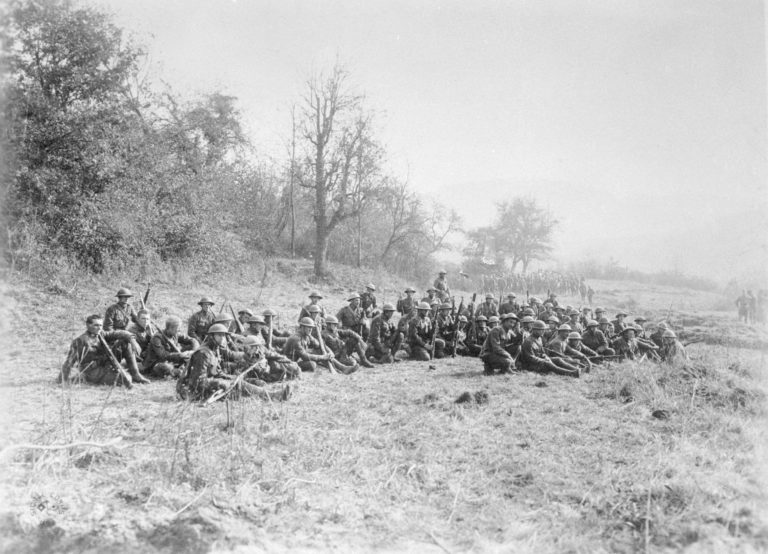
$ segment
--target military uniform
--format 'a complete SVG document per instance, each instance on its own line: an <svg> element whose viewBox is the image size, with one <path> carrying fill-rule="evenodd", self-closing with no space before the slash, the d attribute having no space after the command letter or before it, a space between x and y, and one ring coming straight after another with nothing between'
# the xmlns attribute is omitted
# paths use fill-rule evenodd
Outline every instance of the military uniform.
<svg viewBox="0 0 768 554"><path fill-rule="evenodd" d="M151 324L148 324L147 327L142 327L137 323L131 323L126 330L130 333L140 349L136 354L139 358L143 359L147 354L150 342L155 330Z"/></svg>
<svg viewBox="0 0 768 554"><path fill-rule="evenodd" d="M371 290L367 290L360 294L360 306L364 313L369 317L373 314L377 307L377 300L375 295Z"/></svg>
<svg viewBox="0 0 768 554"><path fill-rule="evenodd" d="M174 336L169 336L163 331L158 331L152 336L148 350L143 362L143 370L153 377L159 378L180 373L180 368L185 365L189 358L181 352L195 350L198 346L198 341L180 333Z"/></svg>
<svg viewBox="0 0 768 554"><path fill-rule="evenodd" d="M596 327L588 327L587 330L582 333L582 341L585 346L603 356L611 356L615 354L615 350L611 348L608 339L602 331Z"/></svg>
<svg viewBox="0 0 768 554"><path fill-rule="evenodd" d="M326 368L330 368L329 362L324 359L324 355L316 353L320 350L320 344L314 337L308 336L303 336L297 333L289 337L283 350L284 355L291 361L297 363L302 371L316 371L318 364Z"/></svg>
<svg viewBox="0 0 768 554"><path fill-rule="evenodd" d="M199 311L191 316L188 321L188 328L187 336L196 340L201 343L205 337L210 326L213 325L216 316L210 308L207 312Z"/></svg>
<svg viewBox="0 0 768 554"><path fill-rule="evenodd" d="M441 275L434 281L433 286L436 291L438 296L440 300L446 300L450 295L450 289L447 280L445 276Z"/></svg>
<svg viewBox="0 0 768 554"><path fill-rule="evenodd" d="M397 312L401 314L404 318L408 318L412 316L415 309L416 303L415 299L412 297L406 297L398 300L396 307Z"/></svg>
<svg viewBox="0 0 768 554"><path fill-rule="evenodd" d="M355 332L359 332L363 326L364 313L361 307L354 309L349 305L341 309L336 316L343 328L354 330Z"/></svg>
<svg viewBox="0 0 768 554"><path fill-rule="evenodd" d="M513 334L511 330L507 330L501 325L490 330L482 346L479 356L484 362L485 373L489 374L498 368L503 373L510 371L514 363L513 357L506 349L507 344L511 341Z"/></svg>
<svg viewBox="0 0 768 554"><path fill-rule="evenodd" d="M234 364L244 359L244 354L240 352L234 352L225 348L221 348L207 341L204 345L193 353L187 369L177 381L177 392L181 398L192 400L205 400L218 390L226 390L232 385L234 377L226 373L222 369L223 362ZM258 397L264 400L279 399L272 396L262 387L241 380L237 386L230 394L230 398L235 399L242 397Z"/></svg>
<svg viewBox="0 0 768 554"><path fill-rule="evenodd" d="M120 303L115 303L106 310L103 327L104 331L121 330L126 330L131 322L135 322L137 316L136 312L131 304L120 305Z"/></svg>
<svg viewBox="0 0 768 554"><path fill-rule="evenodd" d="M372 320L369 336L369 344L367 354L368 358L372 357L378 362L382 363L391 362L394 356L399 349L404 335L394 326L391 320L385 320L381 313Z"/></svg>
<svg viewBox="0 0 768 554"><path fill-rule="evenodd" d="M71 342L69 351L58 378L58 382L68 382L72 379L78 377L87 382L94 384L113 385L122 383L122 378L112 364L109 355L104 349L98 335L85 332ZM101 334L119 361L121 355L125 354L129 375L135 379L138 374L138 368L131 344L131 334L126 331L108 331ZM70 375L74 366L78 366L78 375ZM131 386L130 382L124 384Z"/></svg>
<svg viewBox="0 0 768 554"><path fill-rule="evenodd" d="M431 345L433 332L433 325L431 321L427 316L423 318L417 315L413 317L409 323L409 343L411 354L411 358L416 360L427 361L431 360L431 353L427 346Z"/></svg>
<svg viewBox="0 0 768 554"><path fill-rule="evenodd" d="M478 306L475 313L475 317L478 317L482 315L488 318L495 316L500 316L499 311L495 302L484 302ZM508 313L507 311L502 313Z"/></svg>
<svg viewBox="0 0 768 554"><path fill-rule="evenodd" d="M622 335L614 341L614 348L616 352L616 355L621 357L621 359L634 360L638 357L639 351L637 340L633 338L628 340L624 335Z"/></svg>
<svg viewBox="0 0 768 554"><path fill-rule="evenodd" d="M299 320L305 317L309 317L311 319L315 320L315 315L310 311L310 307L312 304L304 305L301 310L298 319ZM318 313L320 318L325 319L326 315L326 311L325 311L324 307L319 304L315 304L319 309Z"/></svg>

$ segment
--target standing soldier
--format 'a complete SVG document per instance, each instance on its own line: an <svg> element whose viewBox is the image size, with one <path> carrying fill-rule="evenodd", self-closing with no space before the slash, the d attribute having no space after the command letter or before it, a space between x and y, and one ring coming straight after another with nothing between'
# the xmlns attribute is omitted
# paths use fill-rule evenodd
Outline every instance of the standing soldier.
<svg viewBox="0 0 768 554"><path fill-rule="evenodd" d="M382 313L376 316L372 321L370 330L368 351L366 353L368 357L378 363L391 363L395 360L395 356L399 349L402 341L403 335L395 326L391 320L395 307L391 304L387 303L382 306Z"/></svg>
<svg viewBox="0 0 768 554"><path fill-rule="evenodd" d="M407 287L405 290L406 297L399 299L396 306L398 313L400 313L402 318L408 319L414 315L416 302L412 295L416 292L412 287Z"/></svg>
<svg viewBox="0 0 768 554"><path fill-rule="evenodd" d="M375 311L377 308L377 300L374 293L376 289L375 284L369 283L366 287L366 291L360 294L360 305L366 317L371 318L375 316Z"/></svg>
<svg viewBox="0 0 768 554"><path fill-rule="evenodd" d="M524 339L519 357L521 368L525 370L545 373L550 372L579 378L581 372L579 367L571 365L564 361L555 362L546 354L541 339L542 334L546 329L546 324L542 321L536 319L531 326L531 333Z"/></svg>
<svg viewBox="0 0 768 554"><path fill-rule="evenodd" d="M587 292L587 288L584 277L581 277L578 288L582 303L586 302ZM591 300L590 303L591 305Z"/></svg>
<svg viewBox="0 0 768 554"><path fill-rule="evenodd" d="M136 313L132 305L127 302L134 295L126 288L120 288L117 293L118 302L112 305L107 310L103 322L103 331L122 330L126 330L129 324L136 321Z"/></svg>
<svg viewBox="0 0 768 554"><path fill-rule="evenodd" d="M489 331L480 351L480 357L483 361L484 367L484 375L495 375L495 370L499 369L499 373L509 373L515 363L515 358L508 352L506 348L512 337L512 329L515 325L516 317L513 313L508 313L501 316L501 324L497 327Z"/></svg>
<svg viewBox="0 0 768 554"><path fill-rule="evenodd" d="M140 374L135 357L131 334L125 330L103 331L104 318L97 314L92 314L86 320L86 332L72 341L66 360L62 366L58 381L64 383L69 383L72 378L78 377L87 382L95 384L113 385L122 384L130 388L133 382L140 383L150 382ZM128 372L120 371L113 366L112 357L116 359L117 363L121 363L121 356L125 357ZM77 365L78 375L71 375L72 369ZM105 350L104 343L109 346L112 356Z"/></svg>
<svg viewBox="0 0 768 554"><path fill-rule="evenodd" d="M318 303L324 297L318 293L320 292L313 291L309 296L310 300L310 304L303 307L300 312L298 320L300 320L305 317L311 317L309 310L309 306L314 305L318 306L320 315L324 319L326 314L324 308Z"/></svg>
<svg viewBox="0 0 768 554"><path fill-rule="evenodd" d="M450 296L450 289L446 277L447 272L445 270L441 270L433 285L439 298L439 300L443 301L447 300Z"/></svg>
<svg viewBox="0 0 768 554"><path fill-rule="evenodd" d="M187 335L191 338L197 340L200 344L205 337L209 327L214 324L215 315L211 309L214 303L210 298L203 296L198 303L201 309L190 317L188 321L188 330Z"/></svg>
<svg viewBox="0 0 768 554"><path fill-rule="evenodd" d="M143 362L143 370L149 375L156 378L163 378L167 376L178 377L183 367L191 357L193 351L199 347L198 341L178 332L182 321L177 316L169 316L165 321L165 327L163 331L158 331L153 335L146 355Z"/></svg>
<svg viewBox="0 0 768 554"><path fill-rule="evenodd" d="M409 337L410 355L411 359L423 361L430 361L431 355L433 332L433 325L427 315L430 310L429 304L425 302L420 302L416 308L416 314L411 320L409 324Z"/></svg>
<svg viewBox="0 0 768 554"><path fill-rule="evenodd" d="M589 305L591 306L593 301L593 297L595 293L591 286L589 286L587 292L587 296Z"/></svg>
<svg viewBox="0 0 768 554"><path fill-rule="evenodd" d="M513 313L517 314L519 311L519 304L515 301L516 295L511 292L507 294L507 301L502 304L499 308L499 313L502 314Z"/></svg>
<svg viewBox="0 0 768 554"><path fill-rule="evenodd" d="M479 305L475 312L475 317L483 315L487 318L500 315L492 293L487 293L485 296L485 302Z"/></svg>

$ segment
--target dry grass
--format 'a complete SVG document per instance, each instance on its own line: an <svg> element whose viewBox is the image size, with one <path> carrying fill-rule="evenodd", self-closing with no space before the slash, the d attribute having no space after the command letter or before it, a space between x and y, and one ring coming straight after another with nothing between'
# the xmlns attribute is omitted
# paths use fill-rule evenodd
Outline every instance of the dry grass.
<svg viewBox="0 0 768 554"><path fill-rule="evenodd" d="M81 330L82 301L97 305L113 291L98 286L84 298L53 297L20 285L11 290L12 310L29 312L29 327L16 326L19 341L3 368L11 370L13 426L6 426L2 446L15 443L58 444L84 440L103 442L118 436L124 440L106 448L80 447L51 451L21 449L9 454L3 478L2 549L8 552L56 551L169 552L327 550L358 551L634 552L689 549L718 552L768 549L765 513L765 460L764 363L760 352L697 345L693 370L674 374L650 363L602 366L580 380L523 373L493 378L482 377L478 360L448 359L429 365L408 362L345 376L306 373L290 403L272 405L250 400L201 406L175 402L170 381L132 389L53 386L53 367L60 363L67 340ZM183 291L157 290L156 313L179 313L192 296L211 292L204 283L191 284ZM287 314L299 300L282 279L265 288L262 296ZM27 352L41 328L55 338L52 346ZM246 302L255 292L246 285L228 290L231 299Z"/></svg>

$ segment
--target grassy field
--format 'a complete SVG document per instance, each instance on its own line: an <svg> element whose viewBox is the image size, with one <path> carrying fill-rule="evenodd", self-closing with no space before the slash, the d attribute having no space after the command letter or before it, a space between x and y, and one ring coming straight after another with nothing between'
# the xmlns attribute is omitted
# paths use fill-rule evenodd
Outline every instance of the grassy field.
<svg viewBox="0 0 768 554"><path fill-rule="evenodd" d="M2 361L5 422L0 445L3 467L0 547L6 552L193 552L226 551L599 552L677 551L742 552L768 550L766 499L768 444L766 433L764 352L712 340L690 347L694 363L689 371L671 371L649 363L602 366L580 380L524 373L484 378L479 360L461 358L378 367L351 375L305 374L290 402L276 405L249 400L201 406L176 401L170 380L127 389L53 384L70 339L82 332L84 315L104 310L118 285L137 286L132 282L104 284L83 280L48 290L22 282L6 286ZM284 324L295 319L299 304L313 286L305 280L306 268L287 264L262 279L237 274L226 290L216 284L170 276L157 282L151 306L157 320L170 313L189 316L199 295L227 296L236 306L276 307ZM596 301L607 308L625 307L656 319L671 312L680 331L692 314L712 338L721 331L741 335L728 300L712 294L600 281ZM337 310L348 290L371 276L358 273L325 290L327 307ZM101 444L50 450L24 448L24 444L57 445L79 442Z"/></svg>

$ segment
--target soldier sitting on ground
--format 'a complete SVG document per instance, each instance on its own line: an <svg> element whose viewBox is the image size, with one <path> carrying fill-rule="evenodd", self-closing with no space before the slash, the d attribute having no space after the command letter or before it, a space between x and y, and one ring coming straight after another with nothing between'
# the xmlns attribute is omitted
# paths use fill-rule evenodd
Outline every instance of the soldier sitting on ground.
<svg viewBox="0 0 768 554"><path fill-rule="evenodd" d="M547 327L543 321L535 320L531 326L531 333L524 339L519 359L521 369L529 371L534 371L543 373L550 372L580 378L581 371L579 367L567 363L561 360L556 362L547 355L544 349L541 338Z"/></svg>
<svg viewBox="0 0 768 554"><path fill-rule="evenodd" d="M668 325L663 321L658 323L655 331L650 335L650 339L656 346L661 347L663 344L663 333L669 329Z"/></svg>
<svg viewBox="0 0 768 554"><path fill-rule="evenodd" d="M411 359L423 361L428 361L432 359L431 350L432 352L433 325L427 314L430 312L430 306L426 302L422 302L417 305L416 314L409 323L409 337L410 355Z"/></svg>
<svg viewBox="0 0 768 554"><path fill-rule="evenodd" d="M122 330L126 330L130 323L136 321L136 312L133 307L128 301L133 295L130 290L124 288L120 288L117 293L118 302L107 308L103 323L103 331Z"/></svg>
<svg viewBox="0 0 768 554"><path fill-rule="evenodd" d="M178 332L182 321L177 316L169 316L165 321L164 329L155 333L152 338L146 355L143 362L143 369L149 376L160 379L167 376L178 377L181 373L184 366L190 358L193 351L199 347L198 341Z"/></svg>
<svg viewBox="0 0 768 554"><path fill-rule="evenodd" d="M507 344L512 341L512 329L516 321L516 316L513 314L504 314L501 319L501 324L493 329L490 330L482 346L480 357L484 365L484 375L494 375L497 369L501 373L509 373L514 365L515 359L506 348Z"/></svg>
<svg viewBox="0 0 768 554"><path fill-rule="evenodd" d="M191 338L197 340L200 344L205 337L209 327L214 324L215 315L211 309L214 303L210 298L203 296L198 303L200 310L191 316L188 321L187 335Z"/></svg>
<svg viewBox="0 0 768 554"><path fill-rule="evenodd" d="M373 367L366 357L366 343L368 331L365 324L365 315L360 305L360 299L359 295L355 293L348 300L349 304L340 310L336 317L344 333L341 333L349 350L349 353L356 352L360 359L360 364L364 367Z"/></svg>
<svg viewBox="0 0 768 554"><path fill-rule="evenodd" d="M285 384L278 393L269 393L264 387L258 386L232 375L228 374L224 367L224 363L235 364L245 358L245 354L241 352L233 352L227 348L227 336L229 332L223 324L214 324L208 330L208 334L202 346L192 354L188 367L182 374L177 383L177 393L182 399L197 400L205 400L218 391L229 392L229 398L237 400L242 397L256 397L266 400L286 400L291 396L292 390L290 384Z"/></svg>
<svg viewBox="0 0 768 554"><path fill-rule="evenodd" d="M617 356L624 360L636 360L639 356L639 349L637 341L635 338L635 330L634 326L626 326L621 332L619 337L614 342L614 346Z"/></svg>
<svg viewBox="0 0 768 554"><path fill-rule="evenodd" d="M548 325L548 329L543 333L542 337L542 341L545 346L557 336L557 330L560 325L560 321L558 317L554 315L550 315L545 321Z"/></svg>
<svg viewBox="0 0 768 554"><path fill-rule="evenodd" d="M369 337L369 345L366 354L370 360L380 363L391 363L396 360L395 356L399 350L402 342L403 336L401 332L395 326L391 319L396 308L391 304L387 303L382 306L382 313L372 319Z"/></svg>
<svg viewBox="0 0 768 554"><path fill-rule="evenodd" d="M624 311L619 311L616 315L616 319L612 323L614 333L619 334L627 325L624 320L628 314Z"/></svg>
<svg viewBox="0 0 768 554"><path fill-rule="evenodd" d="M244 331L247 328L249 319L254 315L252 311L246 308L238 311L238 320Z"/></svg>
<svg viewBox="0 0 768 554"><path fill-rule="evenodd" d="M69 351L58 378L58 382L67 383L78 378L93 384L132 386L133 383L148 383L149 381L140 374L134 354L136 346L132 344L132 338L130 333L124 330L108 331L103 331L103 325L104 319L98 313L86 317L86 332L74 339L70 345ZM110 356L100 339L100 335L106 343L119 364L122 360L120 356L124 356L128 370L127 372L120 372L114 367ZM77 373L73 374L73 368Z"/></svg>
<svg viewBox="0 0 768 554"><path fill-rule="evenodd" d="M368 360L364 352L360 353L362 339L359 335L350 329L339 329L339 322L337 318L329 315L325 320L326 327L323 332L323 340L327 349L331 352L336 360L351 370L359 364L371 369L374 366ZM356 352L360 358L359 362L351 355Z"/></svg>
<svg viewBox="0 0 768 554"><path fill-rule="evenodd" d="M298 329L295 334L291 335L288 339L283 350L284 355L290 360L297 363L301 370L313 372L317 370L318 365L330 370L332 368L330 361L333 355L320 351L320 343L311 335L315 332L316 326L315 322L309 317L305 317L300 320Z"/></svg>
<svg viewBox="0 0 768 554"><path fill-rule="evenodd" d="M242 365L243 370L255 365L254 371L257 378L267 383L301 378L301 370L299 366L275 350L268 348L260 334L248 335L245 339L243 346L244 359Z"/></svg>
<svg viewBox="0 0 768 554"><path fill-rule="evenodd" d="M683 365L690 361L684 345L678 340L676 334L671 330L667 330L663 332L662 338L663 342L660 351L660 356L664 363L671 365Z"/></svg>
<svg viewBox="0 0 768 554"><path fill-rule="evenodd" d="M135 352L137 361L143 361L147 353L151 339L156 331L150 320L150 314L146 309L142 309L137 312L136 322L130 324L126 330L131 334L136 343L139 347L139 351Z"/></svg>
<svg viewBox="0 0 768 554"><path fill-rule="evenodd" d="M482 346L485 341L490 330L487 328L487 318L484 316L480 316L475 319L474 328L471 328L468 334L466 342L469 355L474 356L479 356L482 349Z"/></svg>
<svg viewBox="0 0 768 554"><path fill-rule="evenodd" d="M272 330L271 337L272 335L271 345L274 350L281 351L291 333L286 330L279 330L274 319L278 316L277 312L267 307L262 313L262 317L264 318L264 326L262 329L262 336L266 344L270 345L269 334L270 325Z"/></svg>
<svg viewBox="0 0 768 554"><path fill-rule="evenodd" d="M592 359L597 357L598 355L595 351L583 344L582 337L578 332L573 331L568 334L567 341L570 348L579 352L588 358Z"/></svg>
<svg viewBox="0 0 768 554"><path fill-rule="evenodd" d="M616 352L610 345L608 339L600 328L598 322L594 320L590 320L587 324L587 328L581 335L584 346L594 351L599 355L604 356L613 356Z"/></svg>
<svg viewBox="0 0 768 554"><path fill-rule="evenodd" d="M568 339L571 333L573 333L580 338L579 332L575 331L567 324L562 324L557 331L557 335L546 345L545 350L553 360L559 358L572 365L583 365L588 373L591 371L592 363L585 354L581 353L578 349L571 347Z"/></svg>

